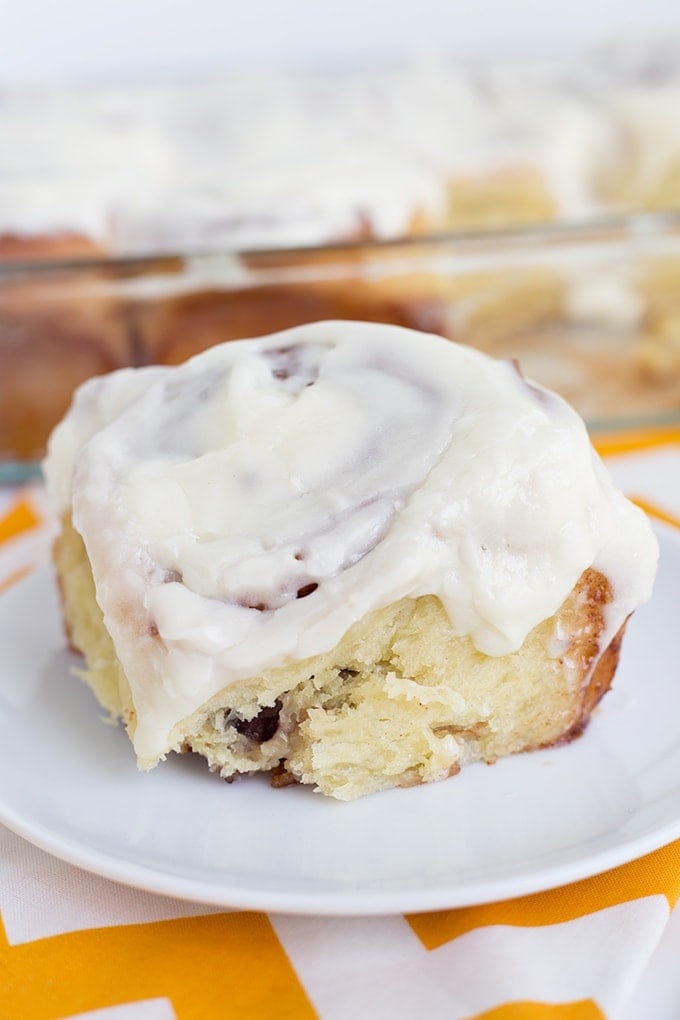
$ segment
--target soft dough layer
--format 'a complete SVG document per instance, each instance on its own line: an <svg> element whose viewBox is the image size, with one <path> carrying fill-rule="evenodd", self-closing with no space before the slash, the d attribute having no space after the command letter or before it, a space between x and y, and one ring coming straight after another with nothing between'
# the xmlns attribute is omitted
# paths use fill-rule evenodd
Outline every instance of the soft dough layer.
<svg viewBox="0 0 680 1020"><path fill-rule="evenodd" d="M549 745L578 735L614 677L624 627L601 655L600 642L606 605L611 599L611 586L599 572L587 570L556 615L534 628L516 653L493 658L477 651L469 638L456 638L439 599L431 596L402 600L373 613L352 628L332 651L232 684L177 728L177 750L199 752L223 777L268 770L277 786L297 781L314 785L317 790L345 801L382 789L434 781L455 774L465 762L491 761L508 754ZM55 551L71 642L85 654L88 665L83 675L103 706L134 731L135 715L128 686L96 602L91 570L82 540L65 517Z"/></svg>

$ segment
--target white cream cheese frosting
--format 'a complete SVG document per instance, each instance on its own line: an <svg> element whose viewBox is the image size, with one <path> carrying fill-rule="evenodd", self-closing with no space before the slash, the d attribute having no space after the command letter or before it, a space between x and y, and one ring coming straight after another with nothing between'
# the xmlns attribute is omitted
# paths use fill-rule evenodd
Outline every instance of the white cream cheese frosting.
<svg viewBox="0 0 680 1020"><path fill-rule="evenodd" d="M602 648L651 590L658 552L645 515L614 488L591 446L583 422L562 399L524 379L518 368L447 340L391 326L351 322L324 322L213 348L178 367L125 370L85 383L51 440L45 469L49 487L61 512L69 512L86 545L105 622L130 685L137 718L133 741L141 765L149 767L179 742L184 721L227 685L283 663L328 651L363 616L402 598L433 594L441 599L457 635L469 635L482 652L499 656L517 649L535 625L554 614L588 566L608 577L613 591Z"/></svg>

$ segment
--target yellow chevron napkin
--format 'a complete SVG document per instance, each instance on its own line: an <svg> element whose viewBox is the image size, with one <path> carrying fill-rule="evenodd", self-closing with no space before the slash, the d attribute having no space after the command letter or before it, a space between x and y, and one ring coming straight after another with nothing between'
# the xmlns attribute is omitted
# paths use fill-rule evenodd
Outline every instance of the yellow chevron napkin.
<svg viewBox="0 0 680 1020"><path fill-rule="evenodd" d="M339 919L218 911L120 886L56 860L0 826L0 1017L10 1020L62 1020L73 1017L110 1020L294 1020L320 1016L324 1020L605 1020L679 1020L680 1008L680 841L602 875L550 891L495 904L409 916ZM680 529L680 430L600 437L599 445L618 484L653 517ZM0 491L0 593L48 558L51 538L40 485Z"/></svg>

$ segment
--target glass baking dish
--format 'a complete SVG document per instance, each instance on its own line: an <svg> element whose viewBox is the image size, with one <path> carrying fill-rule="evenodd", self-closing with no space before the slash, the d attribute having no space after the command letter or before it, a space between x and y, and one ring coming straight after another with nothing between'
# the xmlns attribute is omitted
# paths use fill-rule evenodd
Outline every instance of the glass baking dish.
<svg viewBox="0 0 680 1020"><path fill-rule="evenodd" d="M75 387L87 377L128 365L175 364L217 342L260 335L318 319L360 319L387 322L439 334L474 346L497 357L517 359L526 375L562 393L583 414L592 432L680 422L680 215L647 213L566 226L549 225L513 230L270 251L178 254L159 257L5 262L0 268L0 480L11 483L36 473L49 431L65 411Z"/></svg>

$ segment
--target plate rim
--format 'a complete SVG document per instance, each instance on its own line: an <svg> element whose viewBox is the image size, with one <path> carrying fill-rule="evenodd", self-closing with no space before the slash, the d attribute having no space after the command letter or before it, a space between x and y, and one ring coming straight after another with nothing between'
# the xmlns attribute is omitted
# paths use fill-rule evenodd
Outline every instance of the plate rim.
<svg viewBox="0 0 680 1020"><path fill-rule="evenodd" d="M128 860L87 844L86 838L78 840L58 832L41 822L23 816L8 802L0 782L0 824L46 853L80 869L116 883L158 895L218 908L320 916L385 916L471 907L544 892L599 875L644 856L680 838L680 813L650 830L584 855L516 874L502 874L496 878L443 882L439 880L431 886L414 887L410 884L400 889L348 890L344 888L305 891L286 889L258 888L250 883L214 882ZM6 601L27 585L46 581L51 575L51 565L43 564L0 596L0 615ZM680 552L680 536L674 527L654 522L654 530Z"/></svg>
<svg viewBox="0 0 680 1020"><path fill-rule="evenodd" d="M510 879L504 878L420 889L349 894L345 891L303 893L217 885L151 868L93 850L85 850L74 840L56 837L43 825L25 823L8 811L0 798L0 823L41 850L72 866L123 886L182 901L231 910L252 910L275 914L336 917L389 916L475 907L555 890L602 874L643 857L680 837L680 815L663 827L587 856Z"/></svg>

